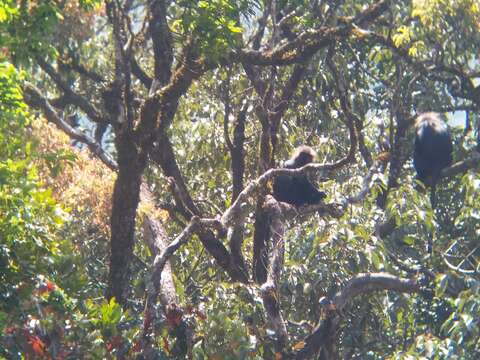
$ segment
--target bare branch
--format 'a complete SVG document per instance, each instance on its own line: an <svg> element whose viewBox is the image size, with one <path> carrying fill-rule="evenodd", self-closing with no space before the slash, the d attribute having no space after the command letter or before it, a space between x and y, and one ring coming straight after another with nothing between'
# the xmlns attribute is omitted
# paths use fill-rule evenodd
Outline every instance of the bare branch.
<svg viewBox="0 0 480 360"><path fill-rule="evenodd" d="M152 81L153 81L140 66L134 57L133 55L130 59L130 62L132 73L147 89L150 89L152 85Z"/></svg>
<svg viewBox="0 0 480 360"><path fill-rule="evenodd" d="M50 104L47 99L42 96L40 90L39 90L31 84L25 83L23 89L26 103L35 108L42 110L47 120L54 124L73 139L78 141L86 145L92 153L111 169L115 171L119 168L114 159L107 153L95 139L71 126L59 116L55 109Z"/></svg>
<svg viewBox="0 0 480 360"><path fill-rule="evenodd" d="M296 353L295 359L299 360L304 359L309 359L322 348L329 349L334 344L337 338L338 327L341 320L339 314L347 304L357 296L375 291L390 290L405 293L416 293L420 292L420 286L416 280L400 278L386 273L369 273L365 274L360 274L348 281L343 290L339 292L330 300L326 300L322 301L326 315L324 319L317 325L312 333L305 338L304 343L304 347Z"/></svg>
<svg viewBox="0 0 480 360"><path fill-rule="evenodd" d="M278 285L284 263L284 239L285 227L283 214L278 202L271 196L267 196L265 209L269 212L271 234L272 248L269 254L269 258L267 274L267 281L261 287L261 292L264 306L268 317L277 337L276 350L278 352L282 351L288 341L288 335L285 323L280 309Z"/></svg>
<svg viewBox="0 0 480 360"><path fill-rule="evenodd" d="M162 273L169 259L175 252L177 250L190 239L195 229L199 224L199 217L193 217L187 226L168 246L164 247L162 251L157 254L152 265L153 269L150 280L147 285L147 296L145 308L145 316L143 330L143 337L147 336L150 329L150 326L153 319L153 307L159 294L162 282ZM161 234L156 234L156 236L161 236Z"/></svg>
<svg viewBox="0 0 480 360"><path fill-rule="evenodd" d="M341 311L353 298L366 293L383 290L392 290L398 292L411 293L420 292L420 286L415 279L405 279L386 273L365 273L363 274L359 274L349 281L341 291L336 294L332 300L332 304L337 311Z"/></svg>
<svg viewBox="0 0 480 360"><path fill-rule="evenodd" d="M472 156L460 162L458 162L447 168L443 169L440 175L440 178L445 178L454 176L480 166L480 152L472 152Z"/></svg>
<svg viewBox="0 0 480 360"><path fill-rule="evenodd" d="M249 199L254 197L257 198L260 192L265 191L266 185L274 176L283 175L291 175L289 176L304 174L310 172L322 172L326 173L335 170L339 168L338 163L328 164L317 164L311 163L301 168L295 169L286 169L284 168L270 169L254 180L249 183L239 195L233 204L226 210L221 218L221 220L225 227L229 227L230 225L242 223L244 221L245 217L251 210L251 206L249 203Z"/></svg>
<svg viewBox="0 0 480 360"><path fill-rule="evenodd" d="M77 61L74 56L72 56L67 59L58 59L59 62L66 68L75 71L82 76L95 82L100 83L104 82L105 80L101 75L91 69L88 69Z"/></svg>
<svg viewBox="0 0 480 360"><path fill-rule="evenodd" d="M52 79L57 85L64 93L64 99L70 103L76 106L86 113L89 118L93 121L99 123L103 123L107 122L107 118L103 117L98 109L93 105L87 99L73 91L69 85L62 78L58 72L49 64L44 60L40 58L37 58L37 62L40 66Z"/></svg>

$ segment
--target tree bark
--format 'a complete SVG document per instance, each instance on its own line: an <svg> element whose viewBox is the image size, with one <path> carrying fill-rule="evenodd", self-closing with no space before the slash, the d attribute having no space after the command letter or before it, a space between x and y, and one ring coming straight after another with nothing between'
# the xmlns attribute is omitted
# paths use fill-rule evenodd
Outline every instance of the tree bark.
<svg viewBox="0 0 480 360"><path fill-rule="evenodd" d="M106 295L108 299L114 297L118 303L125 304L125 291L129 276L129 265L133 252L136 212L140 198L140 193L141 177L146 164L146 158L139 156L135 144L126 136L118 134L116 139L116 143L118 152L118 163L119 169L117 178L115 182L113 195L111 221L111 246L110 269L108 287Z"/></svg>

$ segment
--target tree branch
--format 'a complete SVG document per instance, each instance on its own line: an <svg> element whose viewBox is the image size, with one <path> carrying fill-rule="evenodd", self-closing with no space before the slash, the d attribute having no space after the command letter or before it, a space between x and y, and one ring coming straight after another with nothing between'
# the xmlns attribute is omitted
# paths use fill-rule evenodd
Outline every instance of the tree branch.
<svg viewBox="0 0 480 360"><path fill-rule="evenodd" d="M48 74L57 85L59 89L63 91L65 100L81 109L92 121L99 123L103 123L107 122L107 118L103 117L100 111L93 106L90 101L74 92L69 85L65 82L57 71L55 71L53 67L44 60L40 58L37 58L37 62L42 69Z"/></svg>
<svg viewBox="0 0 480 360"><path fill-rule="evenodd" d="M279 298L279 294L278 285L284 263L284 236L285 230L284 219L280 205L272 196L267 196L265 210L269 213L271 233L272 247L269 257L266 282L261 287L261 291L264 307L267 313L268 318L273 328L277 338L276 347L276 352L282 352L288 341L288 335L285 322L281 313Z"/></svg>
<svg viewBox="0 0 480 360"><path fill-rule="evenodd" d="M155 240L155 242L161 241L162 250L157 252L153 262L151 276L149 281L147 284L147 296L144 314L144 323L142 333L142 339L148 336L153 319L154 321L154 305L156 301L162 285L162 273L169 259L175 252L177 250L190 239L196 227L198 227L200 223L199 218L195 216L180 234L166 247L164 239ZM150 228L148 231L152 232L152 236L159 237L164 237L163 232L159 232L158 226L154 228ZM148 226L157 225L148 222L148 219L144 226ZM169 301L173 299L165 299ZM171 305L170 301L167 305Z"/></svg>
<svg viewBox="0 0 480 360"><path fill-rule="evenodd" d="M132 73L147 89L150 89L152 85L153 80L146 74L140 66L134 57L133 55L130 60L130 62Z"/></svg>
<svg viewBox="0 0 480 360"><path fill-rule="evenodd" d="M164 135L159 141L158 146L153 149L152 158L161 168L165 175L174 179L175 186L178 188L180 203L176 203L182 210L187 219L191 219L193 215L200 216L200 212L196 206L188 191L180 170L177 164L172 146L168 138ZM206 249L223 269L230 275L232 279L244 282L248 282L247 272L245 268L240 268L232 259L231 255L221 241L219 241L211 230L202 228L198 228L197 234L200 240Z"/></svg>
<svg viewBox="0 0 480 360"><path fill-rule="evenodd" d="M150 10L149 29L153 45L154 57L154 68L155 78L159 81L162 86L169 82L171 75L171 68L173 61L172 39L170 30L167 21L167 3L163 0L150 0L148 5Z"/></svg>
<svg viewBox="0 0 480 360"><path fill-rule="evenodd" d="M338 71L333 60L333 47L331 47L327 56L327 64L331 71L335 80L341 108L346 117L346 124L349 130L350 144L350 148L348 154L337 162L337 166L342 166L355 161L355 156L358 142L355 124L357 123L361 123L360 119L352 112L350 103L348 99L348 91L347 93L348 86L346 80L341 72Z"/></svg>
<svg viewBox="0 0 480 360"><path fill-rule="evenodd" d="M245 159L244 143L245 141L245 129L246 117L249 103L246 101L238 113L234 127L233 134L233 142L230 149L231 157L232 194L232 203L236 199L242 190L244 185ZM242 246L244 239L244 224L241 224L230 229L227 236L231 251L232 261L236 264L238 268L247 269L242 252Z"/></svg>
<svg viewBox="0 0 480 360"><path fill-rule="evenodd" d="M306 337L304 341L304 347L295 354L295 359L300 360L309 359L322 348L329 348L337 339L338 326L341 320L339 314L347 304L357 296L375 291L388 290L405 293L416 293L420 292L420 286L414 279L405 279L394 276L387 273L368 273L366 274L360 274L348 281L344 288L339 292L330 300L321 301L325 306L326 315L324 320L320 321L311 334Z"/></svg>
<svg viewBox="0 0 480 360"><path fill-rule="evenodd" d="M415 279L405 279L386 273L362 273L364 274L359 274L349 281L341 291L336 294L332 300L332 304L337 311L341 311L353 298L363 294L381 290L392 290L397 292L410 293L420 292L420 286Z"/></svg>
<svg viewBox="0 0 480 360"><path fill-rule="evenodd" d="M454 164L447 168L443 169L440 175L440 178L446 178L454 176L480 166L480 152L472 152L472 156L460 162Z"/></svg>
<svg viewBox="0 0 480 360"><path fill-rule="evenodd" d="M314 30L306 31L298 35L295 39L277 47L270 51L266 51L242 49L237 51L232 54L232 60L248 63L254 65L286 65L301 62L315 53L320 49L328 46L342 38L349 36L355 26L363 26L373 21L385 12L389 6L389 0L381 0L360 13L356 17L347 18L343 24L333 27L321 27Z"/></svg>
<svg viewBox="0 0 480 360"><path fill-rule="evenodd" d="M107 153L95 139L71 126L61 118L45 97L42 96L40 90L39 90L31 84L25 82L23 89L26 103L30 105L31 107L39 109L44 113L47 120L54 124L70 137L86 145L93 154L103 162L106 166L115 171L119 168L114 159Z"/></svg>
<svg viewBox="0 0 480 360"><path fill-rule="evenodd" d="M79 74L85 78L86 78L98 83L103 83L105 80L101 75L94 71L90 69L88 69L77 61L74 56L71 56L67 59L58 59L58 60L61 64L61 65L70 70L76 71Z"/></svg>

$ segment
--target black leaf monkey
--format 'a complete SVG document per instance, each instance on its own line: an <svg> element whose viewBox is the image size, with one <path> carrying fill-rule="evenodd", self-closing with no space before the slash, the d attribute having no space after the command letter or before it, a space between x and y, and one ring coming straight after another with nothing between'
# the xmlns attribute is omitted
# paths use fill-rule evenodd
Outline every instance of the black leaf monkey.
<svg viewBox="0 0 480 360"><path fill-rule="evenodd" d="M320 191L310 182L305 174L300 175L277 175L273 183L273 195L277 201L285 202L298 207L307 204L318 204L326 195L324 192ZM283 164L286 169L294 169L302 167L314 161L316 154L314 150L311 147L303 145L294 150L291 158Z"/></svg>
<svg viewBox="0 0 480 360"><path fill-rule="evenodd" d="M451 136L447 124L441 118L439 114L432 112L428 112L418 116L415 122L415 139L413 160L418 179L426 185L431 187L431 201L432 207L435 207L435 188L442 170L452 164L452 153L453 149Z"/></svg>

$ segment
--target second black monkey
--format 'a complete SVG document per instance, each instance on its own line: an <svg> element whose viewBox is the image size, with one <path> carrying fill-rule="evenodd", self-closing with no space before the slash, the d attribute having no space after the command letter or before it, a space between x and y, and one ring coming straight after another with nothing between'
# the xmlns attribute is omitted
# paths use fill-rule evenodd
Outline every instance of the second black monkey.
<svg viewBox="0 0 480 360"><path fill-rule="evenodd" d="M305 174L299 175L277 175L273 183L273 195L277 201L285 202L298 207L309 204L316 204L326 197L325 192L319 190L310 182ZM285 162L284 167L288 169L294 169L302 167L314 161L316 154L314 150L311 147L303 145L294 150L291 158Z"/></svg>
<svg viewBox="0 0 480 360"><path fill-rule="evenodd" d="M452 164L452 153L453 149L451 135L447 125L438 113L428 112L417 117L415 124L415 139L413 159L415 169L417 173L417 178L426 185L431 187L431 199L432 207L435 207L435 189L442 170Z"/></svg>

